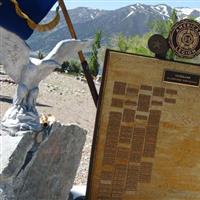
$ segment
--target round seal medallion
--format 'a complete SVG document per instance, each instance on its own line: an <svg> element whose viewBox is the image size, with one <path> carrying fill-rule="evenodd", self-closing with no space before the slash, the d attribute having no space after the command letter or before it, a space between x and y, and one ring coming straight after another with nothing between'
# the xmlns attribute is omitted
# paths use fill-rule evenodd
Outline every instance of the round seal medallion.
<svg viewBox="0 0 200 200"><path fill-rule="evenodd" d="M192 58L200 54L200 24L197 22L192 20L186 19L185 20L181 20L181 21L177 23L173 26L169 36L169 44L171 48L175 53L177 56L185 58Z"/></svg>
<svg viewBox="0 0 200 200"><path fill-rule="evenodd" d="M167 52L169 48L169 46L167 40L161 35L156 34L152 36L151 36L148 42L148 46L151 51L158 55L165 55Z"/></svg>

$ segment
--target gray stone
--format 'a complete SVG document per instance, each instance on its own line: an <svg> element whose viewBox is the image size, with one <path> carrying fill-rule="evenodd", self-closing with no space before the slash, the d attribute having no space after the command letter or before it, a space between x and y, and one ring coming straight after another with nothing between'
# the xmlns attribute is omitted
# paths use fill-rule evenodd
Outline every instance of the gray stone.
<svg viewBox="0 0 200 200"><path fill-rule="evenodd" d="M80 161L83 147L86 139L86 131L76 125L72 125L64 126L57 122L52 125L51 130L46 130L40 133L28 133L23 136L14 152L10 158L9 163L2 171L0 178L0 200L66 200L72 187ZM36 138L41 138L41 133L43 140ZM5 137L2 133L1 137ZM3 153L0 159L2 159ZM10 137L12 136L5 136Z"/></svg>

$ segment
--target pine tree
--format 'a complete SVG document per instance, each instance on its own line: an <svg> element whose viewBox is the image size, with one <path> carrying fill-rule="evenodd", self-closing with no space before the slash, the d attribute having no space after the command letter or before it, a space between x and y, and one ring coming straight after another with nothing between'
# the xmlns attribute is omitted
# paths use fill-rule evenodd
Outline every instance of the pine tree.
<svg viewBox="0 0 200 200"><path fill-rule="evenodd" d="M109 48L115 49L120 51L125 52L137 54L144 55L153 56L152 52L147 48L147 45L149 37L153 34L151 33L147 33L141 36L140 35L136 35L130 36L128 37L121 33L120 35L115 36L111 39Z"/></svg>
<svg viewBox="0 0 200 200"><path fill-rule="evenodd" d="M127 52L128 48L127 38L121 33L118 37L117 39L118 41L117 40L117 45L120 51L125 52Z"/></svg>
<svg viewBox="0 0 200 200"><path fill-rule="evenodd" d="M170 15L169 19L165 20L159 20L153 21L150 25L150 29L151 27L152 32L160 34L166 38L167 38L171 30L173 25L178 21L177 13L175 9L173 9L171 16Z"/></svg>
<svg viewBox="0 0 200 200"><path fill-rule="evenodd" d="M38 53L38 59L42 60L44 57L43 53L40 51Z"/></svg>
<svg viewBox="0 0 200 200"><path fill-rule="evenodd" d="M89 59L89 69L91 74L96 77L98 74L99 69L98 54L98 49L102 48L101 47L101 39L102 35L101 31L97 31L99 32L96 32L94 42L92 45L92 48L91 55Z"/></svg>

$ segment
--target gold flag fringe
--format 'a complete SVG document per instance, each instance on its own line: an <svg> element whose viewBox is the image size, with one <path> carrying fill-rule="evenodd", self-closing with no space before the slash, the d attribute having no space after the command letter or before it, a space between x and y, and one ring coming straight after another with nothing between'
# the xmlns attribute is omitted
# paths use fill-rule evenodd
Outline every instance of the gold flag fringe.
<svg viewBox="0 0 200 200"><path fill-rule="evenodd" d="M30 19L28 15L23 12L19 6L18 2L16 1L18 0L12 0L10 1L14 4L16 13L17 13L17 15L24 19L27 23L27 24L31 29L36 30L39 32L43 32L51 30L56 26L57 26L60 20L59 9L56 10L56 15L53 20L48 23L44 24L38 24L34 22L34 21Z"/></svg>

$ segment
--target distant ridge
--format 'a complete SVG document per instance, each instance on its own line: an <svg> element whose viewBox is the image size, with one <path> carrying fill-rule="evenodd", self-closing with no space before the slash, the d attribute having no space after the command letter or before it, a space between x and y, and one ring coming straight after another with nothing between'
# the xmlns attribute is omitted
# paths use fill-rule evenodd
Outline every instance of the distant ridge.
<svg viewBox="0 0 200 200"><path fill-rule="evenodd" d="M149 31L149 27L148 24L152 21L161 19L166 20L172 14L173 8L167 5L163 4L155 5L136 4L124 7L118 9L109 11L105 10L93 9L85 7L80 7L70 10L69 11L71 18L78 36L81 39L92 38L97 30L102 30L105 37L106 36L111 36L121 32L128 36L131 35L141 35ZM63 39L70 38L69 32L68 32L65 21L62 16L61 22L53 31L44 33L34 33L28 41L28 43L34 51L40 50L43 52L47 52L59 41ZM177 13L179 18L181 19L189 17L193 17L200 21L200 8L177 8ZM52 10L44 20L44 21L48 21L55 14Z"/></svg>

